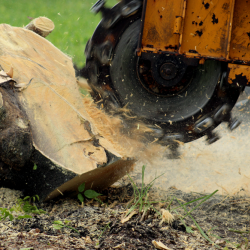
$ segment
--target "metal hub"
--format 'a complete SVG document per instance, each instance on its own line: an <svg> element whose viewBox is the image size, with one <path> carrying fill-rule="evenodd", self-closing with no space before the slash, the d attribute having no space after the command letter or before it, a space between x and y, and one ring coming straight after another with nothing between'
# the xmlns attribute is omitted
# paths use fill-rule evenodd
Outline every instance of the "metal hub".
<svg viewBox="0 0 250 250"><path fill-rule="evenodd" d="M137 63L138 73L139 78L142 85L148 91L153 94L159 96L170 96L177 95L181 92L185 90L190 83L192 79L194 71L194 67L186 65L180 56L175 56L167 54L148 54L142 53L141 57L139 58Z"/></svg>
<svg viewBox="0 0 250 250"><path fill-rule="evenodd" d="M160 68L160 73L161 77L165 79L166 80L170 80L176 77L178 70L178 69L175 64L171 63L164 63Z"/></svg>

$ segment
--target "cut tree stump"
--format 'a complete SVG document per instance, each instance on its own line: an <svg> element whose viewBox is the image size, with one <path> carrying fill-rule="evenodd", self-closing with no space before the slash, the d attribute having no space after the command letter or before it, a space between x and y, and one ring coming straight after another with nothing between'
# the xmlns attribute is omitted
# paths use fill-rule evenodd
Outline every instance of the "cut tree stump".
<svg viewBox="0 0 250 250"><path fill-rule="evenodd" d="M135 161L131 157L131 149L121 145L122 137L119 133L120 120L116 118L110 118L95 106L89 97L83 98L76 82L75 73L71 58L64 54L52 44L41 36L25 28L12 27L3 23L0 27L0 74L0 185L23 190L26 195L39 195L41 200L50 199L68 192L77 191L78 186L85 181L86 187L99 190L112 184L131 170ZM40 18L33 20L34 27L41 27Z"/></svg>
<svg viewBox="0 0 250 250"><path fill-rule="evenodd" d="M33 31L41 36L45 38L46 37L53 31L55 27L53 21L45 17L40 17L33 19L25 28L29 30Z"/></svg>

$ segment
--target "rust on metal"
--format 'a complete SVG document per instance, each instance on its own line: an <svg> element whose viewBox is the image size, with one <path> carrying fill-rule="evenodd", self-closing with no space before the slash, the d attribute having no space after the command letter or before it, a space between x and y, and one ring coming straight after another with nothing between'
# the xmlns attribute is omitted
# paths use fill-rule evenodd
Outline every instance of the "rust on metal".
<svg viewBox="0 0 250 250"><path fill-rule="evenodd" d="M213 1L206 3L203 0L198 2L194 0L185 1L181 0L160 1L148 0L147 3L143 30L142 45L142 52L154 48L153 52L172 51L181 54L195 53L194 57L209 57L227 60L229 56L229 46L231 38L232 23L234 4L235 0Z"/></svg>
<svg viewBox="0 0 250 250"><path fill-rule="evenodd" d="M223 61L236 62L242 64L246 64L250 62L250 15L247 13L250 8L250 1L244 0L239 0L207 1L209 2L191 0L187 1L181 0L173 1L175 0L163 1L147 0L144 4L144 24L142 30L143 34L141 44L141 52L149 52L159 53L171 51L179 54L183 54L188 57L211 58Z"/></svg>
<svg viewBox="0 0 250 250"><path fill-rule="evenodd" d="M234 4L234 0L223 0L225 1L218 0L211 2L207 6L203 1L189 0L187 3L186 15L185 16L183 31L182 43L179 51L181 54L185 54L189 52L194 51L203 57L214 57L223 59L227 59L227 53L228 42L230 41L231 33L231 28L230 24L232 17L233 13L232 12Z"/></svg>
<svg viewBox="0 0 250 250"><path fill-rule="evenodd" d="M203 63L203 59L214 59L227 62L232 63L229 68L230 84L235 78L238 84L243 84L249 78L248 67L241 67L236 65L249 65L250 61L250 16L248 12L250 8L250 1L244 0L213 0L215 1L177 0L162 1L156 0L148 0L144 2L143 17L144 25L142 25L142 36L141 43L138 47L138 56L141 52L158 53L172 53L185 55L188 59L192 58L196 58L200 59L200 63ZM239 77L242 80L238 81Z"/></svg>
<svg viewBox="0 0 250 250"><path fill-rule="evenodd" d="M250 7L250 1L244 0L236 0L235 2L234 15L232 26L232 35L230 47L230 59L235 60L250 61L250 28L250 17L249 13Z"/></svg>
<svg viewBox="0 0 250 250"><path fill-rule="evenodd" d="M230 64L228 64L228 83L233 84L239 86L245 86L249 84L250 80L250 67L246 65Z"/></svg>
<svg viewBox="0 0 250 250"><path fill-rule="evenodd" d="M175 33L176 17L182 17L183 13L184 0L166 1L161 1L147 0L146 10L145 15L141 48L142 48L142 52L154 49L153 51L176 51L179 47L179 43L180 35L177 33ZM180 27L177 28L180 30Z"/></svg>
<svg viewBox="0 0 250 250"><path fill-rule="evenodd" d="M182 17L181 16L177 16L175 20L174 30L174 34L180 34L182 25Z"/></svg>

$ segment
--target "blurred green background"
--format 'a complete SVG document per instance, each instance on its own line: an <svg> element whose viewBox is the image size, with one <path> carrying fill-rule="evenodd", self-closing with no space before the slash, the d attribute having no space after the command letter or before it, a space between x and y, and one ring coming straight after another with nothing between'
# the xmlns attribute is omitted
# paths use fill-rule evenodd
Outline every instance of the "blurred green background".
<svg viewBox="0 0 250 250"><path fill-rule="evenodd" d="M95 15L89 11L90 9L97 0L53 0L1 0L0 7L0 23L6 23L15 26L23 27L27 25L30 21L27 16L35 18L41 16L45 16L51 19L55 25L55 30L46 38L61 50L72 57L74 63L80 68L84 67L85 61L84 52L85 46L88 40L92 35L101 18L100 14ZM114 6L118 1L116 0L107 0L107 6Z"/></svg>

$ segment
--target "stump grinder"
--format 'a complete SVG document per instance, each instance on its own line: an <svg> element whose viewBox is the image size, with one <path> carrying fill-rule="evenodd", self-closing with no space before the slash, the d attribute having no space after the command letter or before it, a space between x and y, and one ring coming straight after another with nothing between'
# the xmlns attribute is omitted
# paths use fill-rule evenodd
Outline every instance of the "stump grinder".
<svg viewBox="0 0 250 250"><path fill-rule="evenodd" d="M125 108L131 111L131 115L141 119L153 129L152 137L164 145L176 141L189 142L206 135L209 145L219 139L219 135L212 131L221 123L226 122L230 130L234 130L241 123L230 114L240 94L249 83L250 77L250 49L250 16L247 12L250 8L250 2L245 0L217 0L213 1L181 0L122 0L111 9L105 7L105 0L100 0L91 8L94 13L102 12L102 19L88 43L85 50L86 60L86 66L81 73L87 77L92 90L92 94L96 101L103 104L106 109L116 112L117 108Z"/></svg>

